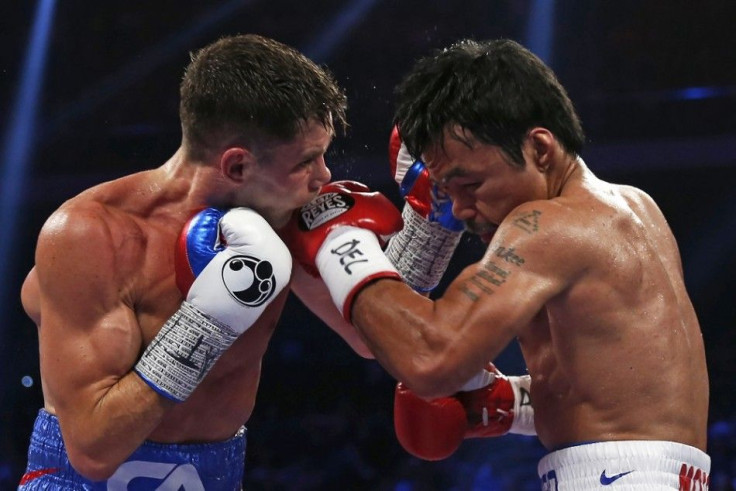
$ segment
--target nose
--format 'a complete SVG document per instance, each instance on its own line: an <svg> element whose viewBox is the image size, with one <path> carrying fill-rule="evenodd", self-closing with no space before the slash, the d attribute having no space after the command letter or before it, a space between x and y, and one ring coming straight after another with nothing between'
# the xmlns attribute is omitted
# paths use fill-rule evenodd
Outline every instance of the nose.
<svg viewBox="0 0 736 491"><path fill-rule="evenodd" d="M474 202L466 196L458 193L451 193L450 196L452 200L452 213L455 218L462 221L466 221L474 218L476 214L476 210L474 206Z"/></svg>
<svg viewBox="0 0 736 491"><path fill-rule="evenodd" d="M323 156L317 160L314 168L313 173L312 179L316 187L320 187L325 184L331 181L332 176Z"/></svg>

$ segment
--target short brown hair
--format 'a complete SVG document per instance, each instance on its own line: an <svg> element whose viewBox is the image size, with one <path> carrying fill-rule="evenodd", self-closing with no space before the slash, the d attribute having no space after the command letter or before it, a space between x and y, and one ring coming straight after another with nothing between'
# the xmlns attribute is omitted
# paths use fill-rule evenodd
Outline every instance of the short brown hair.
<svg viewBox="0 0 736 491"><path fill-rule="evenodd" d="M221 145L235 143L250 146L276 141L287 141L294 138L305 122L314 118L330 129L346 129L346 96L327 69L319 66L300 52L275 40L252 34L223 37L193 54L180 86L180 117L185 148L192 158L203 158L207 151L218 149Z"/></svg>

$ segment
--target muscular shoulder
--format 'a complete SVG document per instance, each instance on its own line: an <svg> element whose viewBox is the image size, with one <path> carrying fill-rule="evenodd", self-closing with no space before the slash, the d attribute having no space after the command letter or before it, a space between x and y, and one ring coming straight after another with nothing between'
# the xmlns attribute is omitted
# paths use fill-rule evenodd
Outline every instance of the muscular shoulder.
<svg viewBox="0 0 736 491"><path fill-rule="evenodd" d="M636 187L625 185L620 185L616 187L622 197L628 206L635 215L647 221L653 222L659 225L666 220L661 210L653 198L646 192Z"/></svg>
<svg viewBox="0 0 736 491"><path fill-rule="evenodd" d="M126 280L126 270L136 265L129 262L140 254L133 251L141 247L136 245L136 235L141 235L132 219L113 207L96 200L75 198L64 204L49 217L39 234L35 260L39 282L42 290L48 297L65 298L71 295L69 289L78 290L80 297L101 298L109 291L111 298L116 297Z"/></svg>
<svg viewBox="0 0 736 491"><path fill-rule="evenodd" d="M548 282L557 284L562 289L592 264L596 240L588 217L566 203L561 203L556 200L540 200L524 203L511 212L500 225L490 245L487 253L493 260L520 266L528 273L546 278Z"/></svg>
<svg viewBox="0 0 736 491"><path fill-rule="evenodd" d="M133 228L134 222L122 212L99 201L84 199L73 199L63 205L50 216L43 226L39 235L39 247L40 253L48 248L69 253L84 252L90 257L113 251L120 237Z"/></svg>
<svg viewBox="0 0 736 491"><path fill-rule="evenodd" d="M525 203L519 206L510 213L500 225L494 239L499 238L529 247L537 247L542 248L537 252L553 251L558 247L562 247L565 241L572 238L580 233L580 229L585 227L584 220L575 210L568 205L552 200L539 200Z"/></svg>
<svg viewBox="0 0 736 491"><path fill-rule="evenodd" d="M120 254L129 254L145 241L146 230L144 218L152 202L156 202L156 197L148 197L144 191L147 173L140 173L98 185L85 191L64 203L48 219L44 225L39 236L39 252L48 247L55 250L65 250L70 253L83 252L92 260L113 260L117 262L134 260L133 257L114 257Z"/></svg>

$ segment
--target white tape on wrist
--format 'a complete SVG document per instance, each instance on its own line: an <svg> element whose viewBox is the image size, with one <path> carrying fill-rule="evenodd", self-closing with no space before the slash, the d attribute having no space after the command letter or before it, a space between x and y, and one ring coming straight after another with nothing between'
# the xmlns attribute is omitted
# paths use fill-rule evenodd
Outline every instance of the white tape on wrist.
<svg viewBox="0 0 736 491"><path fill-rule="evenodd" d="M355 227L345 226L336 229L329 233L319 250L316 257L315 263L324 282L328 288L334 303L347 320L351 320L351 306L354 295L369 281L383 277L402 278L384 254L377 237L372 231Z"/></svg>
<svg viewBox="0 0 736 491"><path fill-rule="evenodd" d="M434 289L439 283L462 236L463 231L453 231L445 228L437 222L432 222L422 216L406 202L402 211L404 228L391 238L385 254L400 273L405 282L418 292L428 292Z"/></svg>
<svg viewBox="0 0 736 491"><path fill-rule="evenodd" d="M491 385L495 381L496 373L483 369L465 383L458 391L467 392L479 389Z"/></svg>
<svg viewBox="0 0 736 491"><path fill-rule="evenodd" d="M183 302L178 311L169 318L143 354L134 369L148 385L161 395L178 402L186 400L209 371L213 364L236 339L238 335L226 325L207 315L187 302Z"/></svg>
<svg viewBox="0 0 736 491"><path fill-rule="evenodd" d="M514 392L514 417L510 428L509 433L525 435L536 435L534 423L534 411L531 402L530 390L531 378L528 374L524 376L512 376L507 378Z"/></svg>

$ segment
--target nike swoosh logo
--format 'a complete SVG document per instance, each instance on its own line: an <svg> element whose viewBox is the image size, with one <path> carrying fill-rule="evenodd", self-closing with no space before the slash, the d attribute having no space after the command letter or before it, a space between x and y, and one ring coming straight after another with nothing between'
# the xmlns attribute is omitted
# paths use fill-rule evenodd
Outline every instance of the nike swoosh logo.
<svg viewBox="0 0 736 491"><path fill-rule="evenodd" d="M600 483L605 486L609 485L621 478L631 473L632 471L623 472L612 476L607 476L605 469L601 474L600 479Z"/></svg>
<svg viewBox="0 0 736 491"><path fill-rule="evenodd" d="M19 485L23 485L29 482L45 475L57 472L60 468L44 468L46 469L41 469L33 471L28 472L23 475L20 481Z"/></svg>

